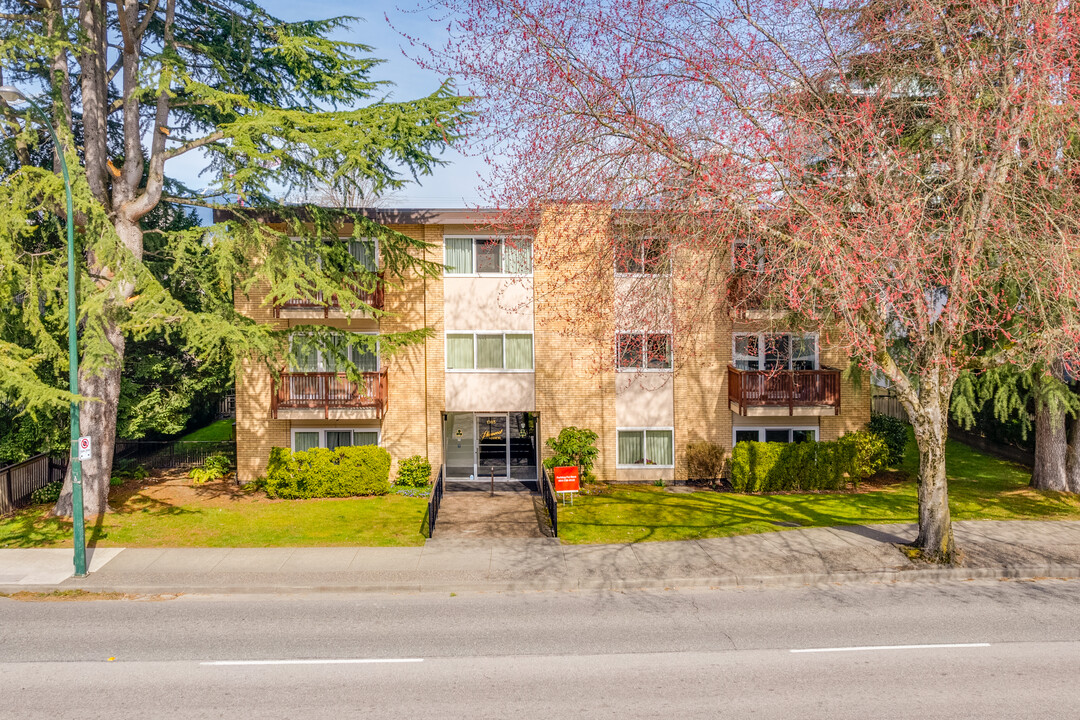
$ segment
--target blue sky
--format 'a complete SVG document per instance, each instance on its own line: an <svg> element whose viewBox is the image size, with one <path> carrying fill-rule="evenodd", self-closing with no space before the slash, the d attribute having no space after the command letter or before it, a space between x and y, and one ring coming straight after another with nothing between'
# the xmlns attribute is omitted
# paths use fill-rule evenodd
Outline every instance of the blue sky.
<svg viewBox="0 0 1080 720"><path fill-rule="evenodd" d="M363 43L373 47L373 56L386 61L375 72L375 79L392 81L395 85L388 89L391 99L406 100L429 94L437 89L443 78L420 68L401 53L405 42L386 20L386 16L402 31L436 45L444 42L447 22L435 23L430 21L427 13L402 11L414 6L410 0L385 0L381 2L358 0L351 2L328 0L262 0L261 4L269 12L285 20L295 20L349 15L364 18L349 31L337 34L335 38ZM477 189L486 170L482 160L466 157L452 149L442 156L450 164L436 170L432 176L421 178L421 184L411 184L385 203L395 207L465 207L477 205L480 201ZM204 187L206 181L197 177L202 163L195 153L170 162L169 174L196 188Z"/></svg>

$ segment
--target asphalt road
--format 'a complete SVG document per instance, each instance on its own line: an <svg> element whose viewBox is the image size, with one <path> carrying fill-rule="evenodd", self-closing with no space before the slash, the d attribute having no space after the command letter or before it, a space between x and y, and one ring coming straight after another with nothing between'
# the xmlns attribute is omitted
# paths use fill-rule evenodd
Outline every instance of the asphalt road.
<svg viewBox="0 0 1080 720"><path fill-rule="evenodd" d="M976 582L915 585L850 585L825 588L667 592L379 596L316 595L267 597L184 597L168 601L18 602L0 598L0 718L379 718L619 718L642 717L703 718L1080 718L1080 581L1043 580L1036 582Z"/></svg>

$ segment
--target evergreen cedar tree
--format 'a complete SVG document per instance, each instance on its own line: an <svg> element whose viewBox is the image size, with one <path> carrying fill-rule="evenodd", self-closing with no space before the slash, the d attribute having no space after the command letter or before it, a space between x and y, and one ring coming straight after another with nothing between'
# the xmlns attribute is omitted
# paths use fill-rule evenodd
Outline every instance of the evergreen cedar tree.
<svg viewBox="0 0 1080 720"><path fill-rule="evenodd" d="M547 208L610 217L616 243L595 243L591 267L577 238L552 232L551 250L536 262L556 279L606 266L637 238L666 237L673 297L655 313L685 342L715 326L715 318L749 302L784 315L777 328L821 327L823 341L846 351L858 367L878 373L891 382L912 421L920 455L918 547L927 560L951 561L956 553L949 513L945 453L950 396L960 374L1003 365L1060 364L1076 376L1078 354L1078 152L1078 9L1073 3L1042 0L686 0L608 0L596 4L569 0L443 0L455 20L446 46L413 48L425 65L464 78L469 94L482 99L473 142L505 159L493 167L493 205L533 211L506 216L531 223ZM587 308L611 307L602 283L593 297L580 298Z"/></svg>
<svg viewBox="0 0 1080 720"><path fill-rule="evenodd" d="M282 299L335 295L347 314L370 310L362 300L377 280L339 243L322 242L352 221L356 237L377 237L389 283L407 272L433 273L438 269L418 252L424 245L349 212L283 205L274 199L329 185L350 193L360 187L379 193L391 191L430 171L468 116L463 102L445 84L429 96L411 101L387 102L386 85L371 78L378 63L364 45L330 38L353 24L350 18L283 22L248 0L157 0L117 3L104 0L23 2L0 0L0 81L41 97L72 171L76 209L82 429L93 438L94 458L83 465L87 515L105 513L126 343L159 333L199 360L258 358L272 367L287 347L283 334L239 315L233 308L232 293L248 294L257 286ZM25 107L0 103L4 133L0 197L0 304L7 308L0 324L0 387L4 402L33 410L68 402L67 387L47 383L43 367L67 366L63 188L47 135ZM230 208L229 220L209 228L157 229L149 257L147 223L154 210L172 205ZM209 190L197 195L168 176L172 161L201 149ZM193 269L208 295L223 298L194 309L180 300L170 280ZM420 340L427 332L422 328L382 337L384 350ZM61 516L71 514L70 476L55 510ZM271 214L286 228L279 233L260 220ZM343 352L316 332L328 352Z"/></svg>

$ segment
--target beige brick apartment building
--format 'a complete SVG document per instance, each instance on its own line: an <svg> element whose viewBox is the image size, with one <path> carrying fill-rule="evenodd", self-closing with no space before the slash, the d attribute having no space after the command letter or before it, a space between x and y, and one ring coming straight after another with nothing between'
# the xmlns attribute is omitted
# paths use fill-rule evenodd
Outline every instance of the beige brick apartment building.
<svg viewBox="0 0 1080 720"><path fill-rule="evenodd" d="M600 454L595 473L607 481L670 481L686 478L685 449L689 442L708 441L729 449L739 440L793 441L833 439L868 422L870 411L870 386L856 387L838 372L848 361L816 333L787 333L758 324L711 317L696 324L693 342L678 337L683 306L674 303L650 328L620 312L628 293L640 293L643 286L667 292L685 278L678 265L695 259L677 257L662 267L650 267L647 254L604 260L603 248L612 244L606 219L564 211L546 213L532 233L493 234L482 213L466 210L371 210L376 221L431 244L427 257L446 266L440 278L414 276L373 294L370 304L388 311L380 322L369 317L347 318L331 304L292 302L276 306L263 296L236 297L237 308L249 317L284 328L325 325L347 333L386 333L426 327L434 332L427 340L388 357L358 352L353 359L364 371L364 383L351 383L317 352L291 359L277 380L262 364L244 363L236 383L238 475L246 483L264 472L271 447L307 448L372 443L384 446L396 461L414 454L424 455L450 479L533 479L544 456L545 441L570 424L597 432ZM538 262L555 237L572 233L581 257ZM575 263L596 265L591 271L572 272ZM377 264L377 247L365 255Z"/></svg>

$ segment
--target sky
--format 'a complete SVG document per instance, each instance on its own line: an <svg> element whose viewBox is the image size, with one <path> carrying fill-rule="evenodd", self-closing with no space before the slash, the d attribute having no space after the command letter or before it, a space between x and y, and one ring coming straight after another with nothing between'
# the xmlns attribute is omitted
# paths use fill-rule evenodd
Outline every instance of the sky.
<svg viewBox="0 0 1080 720"><path fill-rule="evenodd" d="M270 13L286 21L323 18L346 15L360 17L363 21L354 24L350 30L335 34L335 39L359 42L373 47L372 56L386 61L374 71L373 79L390 81L395 84L387 89L391 100L408 100L427 95L436 90L445 78L420 68L401 52L406 42L393 27L435 45L441 44L446 38L446 22L431 22L428 13L407 11L415 5L411 0L357 0L350 2L342 0L263 0L259 3ZM386 206L420 208L449 208L474 207L482 202L478 191L487 168L481 159L467 157L454 150L448 150L442 157L448 164L435 170L431 176L422 177L419 184L411 184L384 201ZM170 162L169 174L195 188L204 188L207 180L198 176L203 164L195 152Z"/></svg>

